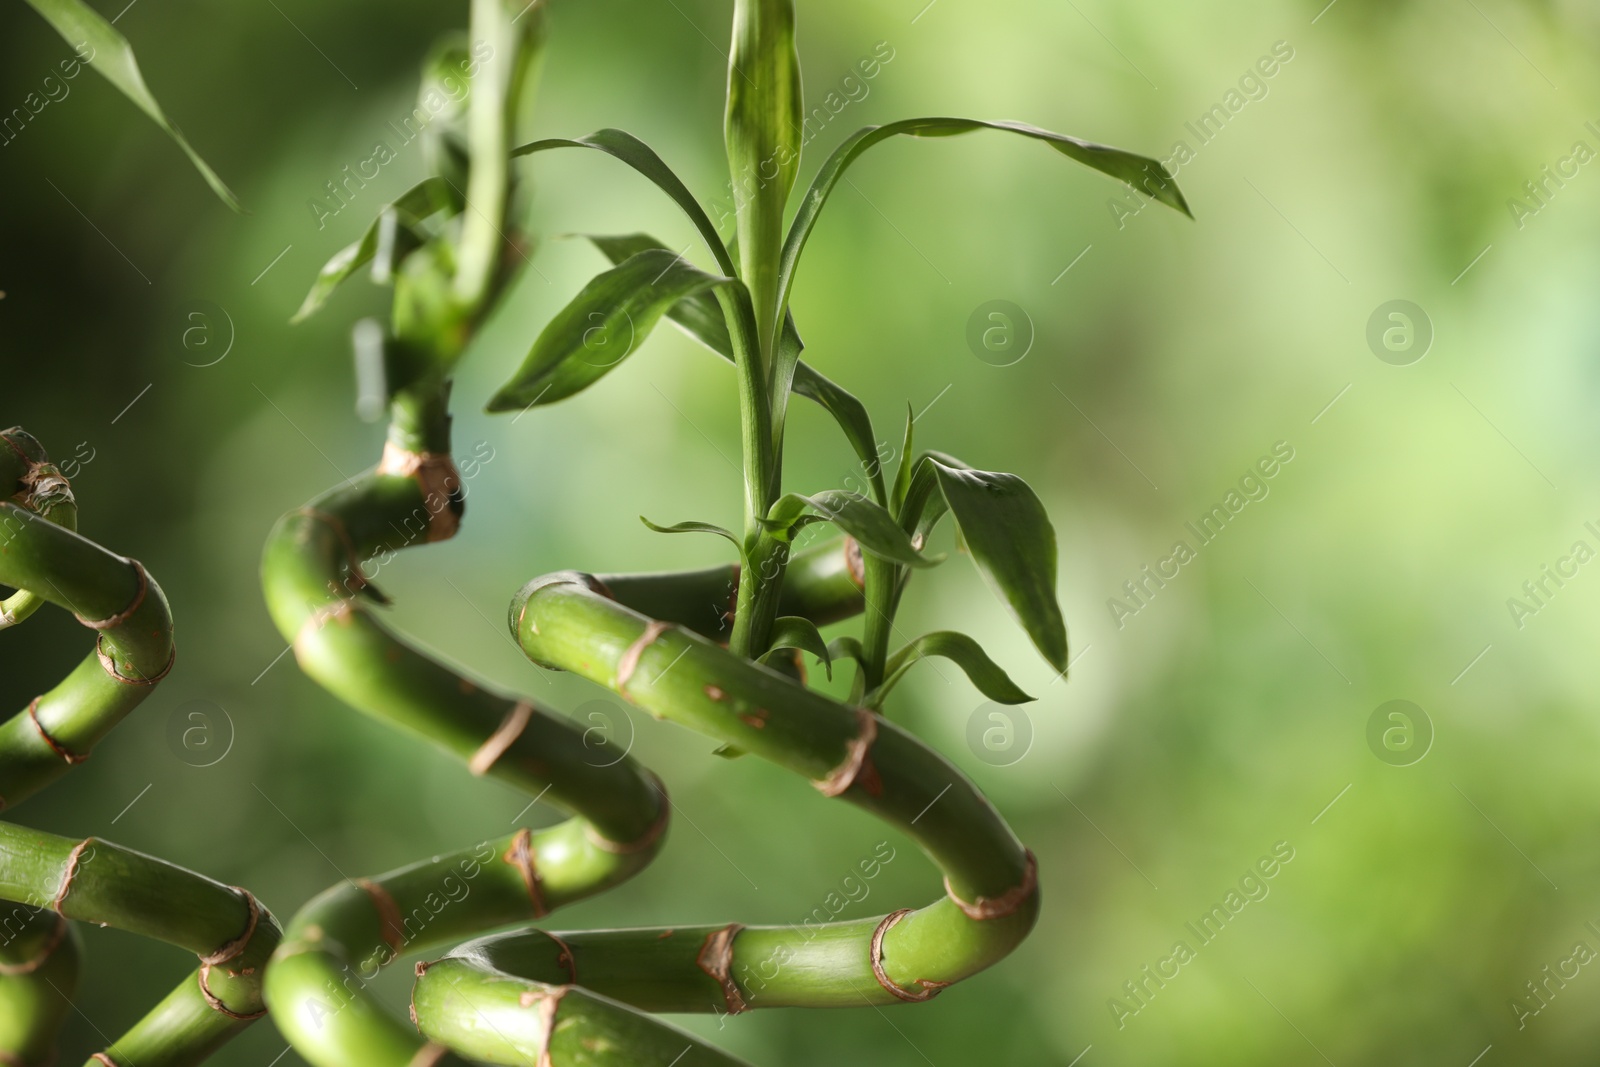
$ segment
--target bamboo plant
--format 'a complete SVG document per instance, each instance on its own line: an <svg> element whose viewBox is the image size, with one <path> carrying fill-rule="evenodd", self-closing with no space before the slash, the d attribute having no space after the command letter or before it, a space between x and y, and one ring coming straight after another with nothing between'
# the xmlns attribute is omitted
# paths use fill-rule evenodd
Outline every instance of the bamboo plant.
<svg viewBox="0 0 1600 1067"><path fill-rule="evenodd" d="M52 1062L56 1034L70 1008L82 949L69 919L117 927L176 945L198 956L199 967L128 1032L89 1061L107 1067L185 1067L196 1064L265 1011L260 990L262 968L280 936L275 920L249 893L97 838L69 839L0 821L0 900L9 902L0 917L0 1063L34 1067ZM74 671L0 726L0 804L8 811L89 758L94 746L144 700L173 666L172 616L159 586L139 562L116 555L74 532L78 511L69 483L34 437L15 427L0 433L0 583L17 590L0 609L5 626L19 624L46 602L71 612L95 636L94 647Z"/></svg>
<svg viewBox="0 0 1600 1067"><path fill-rule="evenodd" d="M250 893L97 838L69 839L0 821L0 943L0 1064L30 1067L54 1063L56 1036L72 1007L83 947L71 919L125 929L181 947L199 957L199 967L131 1029L88 1062L105 1067L185 1067L199 1063L265 1011L260 986L264 964L280 937L276 920ZM0 726L0 811L20 804L89 757L94 746L150 695L175 662L171 613L160 587L142 566L77 534L78 508L69 480L32 435L15 426L0 432L0 584L15 590L0 601L0 632L24 622L47 603L68 611L96 635L93 650L69 676ZM240 203L166 115L144 81L130 45L106 19L80 0L27 0L77 53L60 67L71 78L81 64L90 65L169 134L224 203L239 211Z"/></svg>
<svg viewBox="0 0 1600 1067"><path fill-rule="evenodd" d="M1057 602L1055 533L1036 494L1016 475L980 470L941 452L914 452L909 417L899 468L886 478L865 406L806 362L789 300L804 248L836 183L865 150L893 136L940 137L986 129L1025 135L1187 214L1177 185L1156 161L1023 124L934 117L856 131L822 164L784 226L799 168L803 109L792 0L735 0L724 125L737 231L725 239L688 188L646 143L619 130L515 144L543 37L543 1L471 0L471 41L489 43L493 55L470 71L467 99L427 129L431 175L384 210L367 231L325 266L300 311L309 315L363 266L394 291L389 324L357 327L359 395L387 401L388 433L378 466L281 518L264 551L262 579L270 612L307 674L347 703L430 743L486 774L571 812L570 820L331 888L296 914L267 970L264 989L276 1023L303 1057L320 1067L398 1067L471 1061L546 1067L739 1064L734 1058L648 1014L920 1002L1004 957L1029 933L1040 907L1036 863L990 804L952 764L884 715L885 699L916 662L933 655L952 659L991 700L1030 700L969 636L936 631L889 650L898 606L911 575L938 563L924 549L941 517L952 515L965 550L1050 665L1066 671L1067 631ZM465 509L449 440L450 376L477 329L510 292L525 243L515 231L518 159L562 148L595 149L631 167L674 201L700 234L712 263L703 270L646 234L592 238L610 264L550 320L488 410L521 412L576 396L622 362L594 357L592 338L633 334L629 355L664 316L730 363L737 378L743 461L742 530L692 520L654 530L720 534L734 548L727 564L696 571L641 575L561 572L530 581L511 603L509 629L531 661L579 674L650 712L720 741L722 754L764 757L880 817L919 843L945 874L943 894L927 907L809 929L743 926L555 932L526 925L561 905L607 888L639 871L660 848L671 807L664 784L629 757L603 768L585 760L580 729L528 697L502 693L426 655L385 624L368 564L455 534ZM791 393L824 407L861 459L871 493L783 490L784 419ZM365 989L380 968L407 954L516 923L521 929L472 941L416 970L410 1027L384 1013ZM839 702L806 685L800 654L855 668L850 700ZM422 83L468 68L463 39L436 49ZM862 632L825 641L819 628L860 615ZM826 522L842 535L801 550L807 528Z"/></svg>

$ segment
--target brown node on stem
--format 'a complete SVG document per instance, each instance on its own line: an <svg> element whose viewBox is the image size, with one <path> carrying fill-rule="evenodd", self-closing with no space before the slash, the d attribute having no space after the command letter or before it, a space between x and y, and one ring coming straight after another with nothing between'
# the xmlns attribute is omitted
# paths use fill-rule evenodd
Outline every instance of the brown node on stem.
<svg viewBox="0 0 1600 1067"><path fill-rule="evenodd" d="M367 894L379 916L383 940L391 951L391 958L398 956L405 945L405 938L400 909L392 895L381 884L366 878L357 878L354 883Z"/></svg>
<svg viewBox="0 0 1600 1067"><path fill-rule="evenodd" d="M658 815L649 828L637 839L631 842L623 843L612 841L595 832L592 826L586 822L584 828L586 838L597 847L609 853L623 855L639 853L653 847L664 833L670 820L671 803L664 783L652 772L647 772L660 799Z"/></svg>
<svg viewBox="0 0 1600 1067"><path fill-rule="evenodd" d="M575 957L569 944L556 934L541 928L533 928L534 932L542 934L554 943L557 948L557 962L563 966L567 972L569 984L577 984L577 970ZM524 998L530 994L524 993ZM528 1006L525 1002L523 1006Z"/></svg>
<svg viewBox="0 0 1600 1067"><path fill-rule="evenodd" d="M131 602L125 609L103 620L90 620L75 614L75 618L81 624L92 629L103 631L119 626L126 622L142 604L148 591L148 576L146 570L138 560L130 560L138 582L137 591Z"/></svg>
<svg viewBox="0 0 1600 1067"><path fill-rule="evenodd" d="M33 698L28 707L29 716L39 735L51 749L69 765L73 765L86 761L89 757L89 753L76 753L71 751L54 739L43 726L37 715L37 706L42 697Z"/></svg>
<svg viewBox="0 0 1600 1067"><path fill-rule="evenodd" d="M533 711L532 705L526 701L520 701L509 710L502 722L492 735L485 740L469 761L468 768L473 775L481 777L489 772L496 763L525 730Z"/></svg>
<svg viewBox="0 0 1600 1067"><path fill-rule="evenodd" d="M59 914L64 914L62 909L77 872L82 854L86 848L91 848L94 839L90 837L78 843L70 852L57 893L51 905L52 909Z"/></svg>
<svg viewBox="0 0 1600 1067"><path fill-rule="evenodd" d="M1025 850L1026 861L1022 882L994 898L980 897L974 902L963 901L951 888L948 877L943 880L947 896L970 918L981 921L1007 917L1017 911L1027 899L1035 893L1037 888L1037 865L1032 850Z"/></svg>
<svg viewBox="0 0 1600 1067"><path fill-rule="evenodd" d="M697 956L697 964L701 970L721 985L729 1014L738 1014L750 1009L741 991L730 974L734 941L738 933L744 928L742 924L732 923L708 935Z"/></svg>
<svg viewBox="0 0 1600 1067"><path fill-rule="evenodd" d="M97 639L95 649L97 657L104 670L119 683L130 685L153 686L160 682L171 670L175 662L175 643L171 648L168 661L155 675L146 677L141 676L137 677L125 675L119 670L113 657L106 652L102 646L105 635L101 634Z"/></svg>
<svg viewBox="0 0 1600 1067"><path fill-rule="evenodd" d="M870 950L871 966L875 977L881 987L900 1000L913 1003L924 1002L931 999L952 983L917 978L914 982L920 988L912 989L898 984L888 977L883 965L883 942L888 931L913 912L909 909L901 909L889 914L878 924L871 939Z"/></svg>
<svg viewBox="0 0 1600 1067"><path fill-rule="evenodd" d="M670 628L668 624L652 619L641 634L625 651L618 663L614 688L620 695L627 696L626 687L637 668L644 649Z"/></svg>
<svg viewBox="0 0 1600 1067"><path fill-rule="evenodd" d="M524 827L515 835L510 846L502 856L503 860L517 868L525 884L532 906L535 919L549 913L542 892L542 879L537 870L535 852L532 846L532 832Z"/></svg>
<svg viewBox="0 0 1600 1067"><path fill-rule="evenodd" d="M409 477L416 482L429 515L427 539L430 543L449 539L457 532L464 509L460 476L449 454L429 452L419 453L400 448L391 441L386 443L376 474ZM436 506L432 501L441 498Z"/></svg>
<svg viewBox="0 0 1600 1067"><path fill-rule="evenodd" d="M90 1059L108 1067L120 1067L107 1053L94 1053Z"/></svg>
<svg viewBox="0 0 1600 1067"><path fill-rule="evenodd" d="M881 791L881 782L874 767L870 763L870 748L877 738L877 718L869 708L856 708L858 735L849 742L845 759L824 779L812 783L817 790L830 798L840 796L860 780L863 787L873 792Z"/></svg>
<svg viewBox="0 0 1600 1067"><path fill-rule="evenodd" d="M254 1012L235 1012L208 988L212 967L228 963L241 955L254 935L258 926L261 913L260 905L249 891L239 887L229 887L241 896L248 908L248 917L244 931L212 954L200 957L200 967L197 974L198 985L208 1005L214 1010L231 1018L248 1021L268 1014L265 1006ZM241 972L228 971L232 975L250 972Z"/></svg>
<svg viewBox="0 0 1600 1067"><path fill-rule="evenodd" d="M536 1060L536 1067L554 1067L549 1047L553 1036L557 1011L562 1000L570 987L562 984L538 996L537 1007L543 1029L540 1042L539 1054ZM532 1006L524 1003L523 1006Z"/></svg>
<svg viewBox="0 0 1600 1067"><path fill-rule="evenodd" d="M864 591L865 579L864 560L860 543L854 538L847 535L842 548L848 574L855 585Z"/></svg>
<svg viewBox="0 0 1600 1067"><path fill-rule="evenodd" d="M54 927L49 937L36 954L28 959L19 963L9 964L0 963L0 976L15 976L33 973L46 962L59 946L64 938L68 927L68 920L58 913Z"/></svg>

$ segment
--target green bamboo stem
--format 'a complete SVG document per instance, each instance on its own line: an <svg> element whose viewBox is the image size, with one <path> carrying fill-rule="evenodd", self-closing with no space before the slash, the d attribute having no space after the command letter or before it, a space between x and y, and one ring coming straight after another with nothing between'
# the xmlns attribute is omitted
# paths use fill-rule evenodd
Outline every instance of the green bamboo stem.
<svg viewBox="0 0 1600 1067"><path fill-rule="evenodd" d="M408 453L391 439L382 465L281 518L268 541L263 563L263 583L270 612L308 675L351 706L421 738L468 764L473 771L578 814L577 818L536 836L529 852L486 864L497 872L485 885L516 885L514 898L482 892L437 928L454 938L539 914L558 903L608 888L641 869L658 850L668 808L658 782L628 757L602 766L588 750L581 728L526 699L502 694L445 666L395 635L377 616L372 605L383 601L362 568L376 558L380 569L403 547L451 537L460 519L459 479L445 452ZM424 1043L403 1025L384 1016L359 987L350 993L358 1007L342 1010L336 1023L328 1024L316 1006L350 969L370 961L372 930L382 930L389 898L402 914L412 911L424 875L401 873L377 880L378 894L340 886L311 904L291 921L289 941L267 973L267 996L300 1054L323 1067L406 1065L424 1051ZM411 443L444 444L447 421L411 424L399 436Z"/></svg>
<svg viewBox="0 0 1600 1067"><path fill-rule="evenodd" d="M20 428L6 432L13 438L7 443L16 446L9 449L13 465L20 459L28 483L22 491L30 498L28 508L48 520L69 530L77 530L77 507L68 480L59 468L45 460L36 461L29 458L28 443L37 448L37 441L22 441ZM24 589L0 601L0 631L21 624L47 602L43 597ZM0 526L0 543L9 540L10 530ZM16 484L7 478L7 486Z"/></svg>
<svg viewBox="0 0 1600 1067"><path fill-rule="evenodd" d="M544 984L486 968L472 968L453 958L422 969L412 1004L421 1029L433 1039L452 1048L469 1050L473 1061L522 1067L749 1067L745 1063L688 1034L590 990L570 984Z"/></svg>
<svg viewBox="0 0 1600 1067"><path fill-rule="evenodd" d="M921 1001L1004 958L1028 934L1038 914L1036 864L989 803L957 769L902 729L869 711L840 705L681 626L660 622L614 601L587 575L568 572L531 581L511 604L511 627L521 647L537 663L572 671L623 696L643 709L795 771L827 796L841 796L882 818L916 841L945 874L945 896L919 911L900 910L876 919L802 927L721 927L558 933L527 931L465 945L440 964L420 968L412 1006L421 1031L465 1054L492 1062L561 1067L591 1062L563 1049L559 1035L591 1025L586 999L567 1004L573 986L652 1012L734 1012L766 1006L836 1007ZM500 1004L508 990L517 990L524 1011L516 1039L472 1021L459 1002ZM662 1038L653 1034L645 1047L659 1051Z"/></svg>
<svg viewBox="0 0 1600 1067"><path fill-rule="evenodd" d="M647 616L686 627L709 638L727 642L737 611L737 597L747 572L740 564L732 564L700 570L641 574L600 574L593 577L614 599ZM852 538L831 538L790 556L784 580L778 591L776 615L804 617L820 627L855 616L862 611L862 552Z"/></svg>
<svg viewBox="0 0 1600 1067"><path fill-rule="evenodd" d="M16 904L0 910L0 1051L0 1063L8 1067L41 1067L55 1060L55 1038L71 1009L78 979L82 950L77 931L65 917L45 909Z"/></svg>
<svg viewBox="0 0 1600 1067"><path fill-rule="evenodd" d="M63 775L73 765L88 758L94 745L145 699L171 666L174 655L171 617L162 591L137 562L116 555L35 511L40 490L70 499L70 488L56 484L42 446L23 430L0 431L0 495L11 499L0 501L0 582L67 609L97 635L94 648L68 677L0 726L0 807L13 806Z"/></svg>
<svg viewBox="0 0 1600 1067"><path fill-rule="evenodd" d="M48 908L62 917L114 927L172 944L199 956L200 966L130 1030L91 1061L104 1067L187 1067L199 1063L265 1011L260 994L260 974L280 935L275 920L251 895L162 861L96 838L78 841L0 822L0 899L35 908Z"/></svg>
<svg viewBox="0 0 1600 1067"><path fill-rule="evenodd" d="M279 934L274 919L245 890L233 889L162 861L95 839L76 841L0 822L0 898L16 905L0 923L0 1062L41 1063L69 1004L78 966L77 937L64 925L69 918L109 925L178 945L200 957L200 967L117 1042L92 1060L103 1067L186 1067L200 1062L261 1013L260 974ZM94 745L149 694L173 663L172 621L162 590L137 562L116 555L72 531L71 489L32 435L16 428L0 434L0 510L0 581L70 611L97 635L94 649L66 679L0 726L0 793L11 806L27 798L88 757Z"/></svg>

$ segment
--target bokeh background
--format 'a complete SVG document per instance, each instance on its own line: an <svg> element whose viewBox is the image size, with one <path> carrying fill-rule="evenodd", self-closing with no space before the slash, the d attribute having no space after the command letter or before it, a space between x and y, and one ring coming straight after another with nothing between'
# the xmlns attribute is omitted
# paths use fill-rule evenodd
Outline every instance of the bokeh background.
<svg viewBox="0 0 1600 1067"><path fill-rule="evenodd" d="M1038 854L1045 901L1039 930L1012 959L921 1007L680 1020L759 1064L1580 1064L1600 1046L1600 967L1564 964L1581 944L1600 952L1600 731L1592 647L1600 634L1600 563L1560 563L1580 540L1600 551L1596 420L1600 211L1600 9L1574 0L1264 0L1260 2L809 0L800 11L806 93L819 101L876 50L893 55L813 141L801 179L856 126L924 113L1014 118L1166 157L1180 139L1194 152L1178 172L1197 220L1139 202L1039 145L995 134L886 144L856 166L821 220L793 297L810 360L868 401L888 442L913 404L921 443L1030 480L1055 517L1074 666L1056 683L969 565L956 557L914 589L901 628L971 631L1040 699L1009 722L1012 749L968 742L991 710L953 669L924 670L901 690L891 713L965 767ZM376 459L382 430L356 419L347 330L385 294L359 280L307 325L286 324L317 267L421 172L414 145L322 229L307 202L409 110L419 59L437 33L465 22L465 3L140 0L119 17L164 105L252 210L230 215L160 132L90 73L0 150L0 424L24 424L74 468L86 534L147 564L173 599L181 651L173 676L79 770L14 817L66 835L102 835L254 890L282 916L328 884L508 832L528 802L336 703L299 674L263 611L255 569L273 518ZM609 708L608 729L667 780L682 811L666 854L630 885L558 916L557 926L800 921L885 839L897 855L847 916L922 904L939 892L935 871L906 841L771 766L715 758L706 740L595 701L602 693L533 671L505 639L503 606L527 577L566 566L615 571L719 562L721 541L653 536L636 519L737 521L735 389L726 366L666 328L622 371L575 400L515 420L479 413L542 324L603 262L570 232L652 231L681 247L694 236L662 196L611 160L554 154L530 163L535 262L465 362L457 386L457 445L492 449L456 540L406 554L383 575L398 625L451 660L581 716ZM710 0L556 0L536 131L570 136L611 124L639 133L711 201L722 186L721 99L729 4ZM62 1054L74 1063L130 1024L194 964L175 949L89 929L89 967ZM86 652L84 631L53 609L0 639L0 697L18 709ZM18 106L69 51L22 3L0 5L0 111ZM801 403L792 418L787 484L806 491L844 483L852 456L823 416ZM1007 367L968 349L967 320L988 300L1010 300L1031 320L1032 347ZM1274 847L1293 856L1209 945L1187 930ZM1187 530L1276 447L1294 456L1208 545ZM1277 47L1279 64L1205 144L1189 128ZM300 1062L265 1021L216 1058L229 1066ZM1141 605L1122 590L1182 539L1196 556ZM1141 1001L1124 990L1182 939L1197 956ZM1370 346L1369 319L1394 299L1415 303L1407 336ZM205 767L172 738L206 708L220 761ZM1559 563L1570 575L1533 602L1521 588ZM381 987L402 1012L410 966L397 966Z"/></svg>

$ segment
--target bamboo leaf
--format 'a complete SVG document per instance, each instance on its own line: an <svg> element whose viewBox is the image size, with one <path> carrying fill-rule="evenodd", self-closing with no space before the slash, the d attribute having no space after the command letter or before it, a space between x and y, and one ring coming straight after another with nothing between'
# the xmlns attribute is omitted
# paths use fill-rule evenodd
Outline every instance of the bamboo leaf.
<svg viewBox="0 0 1600 1067"><path fill-rule="evenodd" d="M871 421L866 409L860 400L803 361L796 358L792 365L792 391L815 402L832 416L869 473L878 471L878 460ZM725 317L717 300L709 293L703 292L684 297L666 313L680 329L731 363L734 356ZM614 265L641 251L652 248L667 249L666 245L645 233L614 236L589 236L590 240ZM791 343L796 357L802 345L790 314L786 314L784 332L778 351L785 359ZM882 498L881 473L873 475L874 491Z"/></svg>
<svg viewBox="0 0 1600 1067"><path fill-rule="evenodd" d="M668 310L667 315L681 330L731 363L734 359L732 344L722 306L710 292L700 292L681 299ZM651 249L671 250L665 244L645 233L610 236L589 235L588 239L615 265L640 252Z"/></svg>
<svg viewBox="0 0 1600 1067"><path fill-rule="evenodd" d="M413 232L420 223L442 210L459 210L460 206L447 182L443 178L431 177L420 182L383 209L359 239L338 252L324 265L291 322L298 323L320 309L339 285L376 257L382 244L385 217L392 215L398 224ZM373 271L379 280L393 272L392 258L384 271Z"/></svg>
<svg viewBox="0 0 1600 1067"><path fill-rule="evenodd" d="M864 496L840 490L828 490L811 496L789 493L774 504L762 525L777 533L790 535L810 522L826 520L856 539L864 549L894 562L913 567L929 567L941 561L925 557L913 547L910 538L884 507Z"/></svg>
<svg viewBox="0 0 1600 1067"><path fill-rule="evenodd" d="M916 663L931 656L937 656L951 660L962 670L983 695L996 702L1009 705L1029 702L1036 699L1022 691L970 636L955 631L940 631L922 635L890 657L887 663L885 681L867 696L866 705L876 709L881 707L890 690L903 678Z"/></svg>
<svg viewBox="0 0 1600 1067"><path fill-rule="evenodd" d="M557 148L573 147L594 149L605 153L628 165L649 179L677 203L700 233L724 274L732 278L738 273L732 258L705 211L684 184L648 145L624 131L607 128L578 139L551 138L530 143L511 150L513 158Z"/></svg>
<svg viewBox="0 0 1600 1067"><path fill-rule="evenodd" d="M596 382L638 348L667 310L686 296L732 281L702 272L673 253L660 249L647 249L591 280L581 292L545 326L521 367L488 403L488 412L503 412L552 403L576 394Z"/></svg>
<svg viewBox="0 0 1600 1067"><path fill-rule="evenodd" d="M26 0L68 44L81 51L86 45L90 51L85 61L157 124L178 145L214 192L234 211L242 213L243 207L235 195L190 144L178 128L166 115L144 81L131 46L114 26L82 0Z"/></svg>
<svg viewBox="0 0 1600 1067"><path fill-rule="evenodd" d="M832 680L832 656L816 625L807 618L796 616L780 616L774 622L767 656L778 649L797 649L814 655L823 665L828 679Z"/></svg>
<svg viewBox="0 0 1600 1067"><path fill-rule="evenodd" d="M1163 165L1153 159L1017 122L975 120L961 118L931 117L904 120L880 126L864 127L847 138L823 164L807 192L790 227L782 250L778 307L785 308L799 257L830 193L848 167L869 148L886 139L901 134L919 137L954 136L982 129L1004 130L1041 141L1072 159L1123 182L1139 192L1192 216L1180 190Z"/></svg>
<svg viewBox="0 0 1600 1067"><path fill-rule="evenodd" d="M876 495L882 500L883 488L879 459L872 424L866 408L858 398L801 360L795 366L792 391L815 402L831 415L868 472Z"/></svg>
<svg viewBox="0 0 1600 1067"><path fill-rule="evenodd" d="M778 264L784 212L798 169L801 147L802 90L795 38L794 0L735 0L727 86L725 138L741 254L742 277L752 292L764 347L777 324ZM787 382L780 396L787 397Z"/></svg>
<svg viewBox="0 0 1600 1067"><path fill-rule="evenodd" d="M640 521L652 531L665 534L688 533L711 533L725 538L742 551L742 544L739 538L729 530L711 523L696 521L688 521L669 526L659 525L640 515Z"/></svg>
<svg viewBox="0 0 1600 1067"><path fill-rule="evenodd" d="M1018 620L1044 658L1058 670L1065 670L1067 662L1067 633L1056 595L1057 553L1055 533L1041 502L1024 480L1012 474L980 471L929 456L921 464L931 475L958 524L966 547L980 572Z"/></svg>
<svg viewBox="0 0 1600 1067"><path fill-rule="evenodd" d="M910 488L914 469L913 458L914 423L915 417L908 401L905 427L900 460L890 498L890 507L895 514L901 514Z"/></svg>
<svg viewBox="0 0 1600 1067"><path fill-rule="evenodd" d="M863 666L866 661L866 653L859 639L853 636L845 635L836 638L828 644L828 650L831 658L835 660L848 658Z"/></svg>

